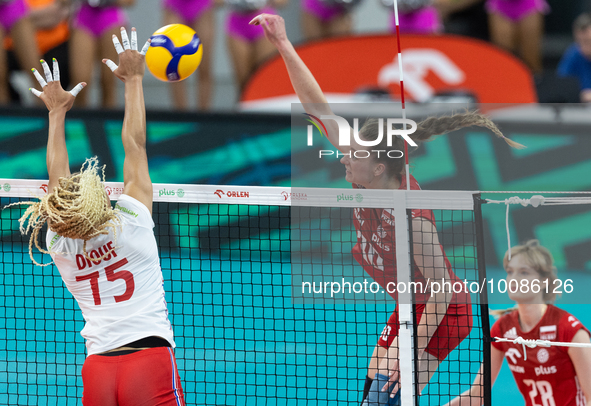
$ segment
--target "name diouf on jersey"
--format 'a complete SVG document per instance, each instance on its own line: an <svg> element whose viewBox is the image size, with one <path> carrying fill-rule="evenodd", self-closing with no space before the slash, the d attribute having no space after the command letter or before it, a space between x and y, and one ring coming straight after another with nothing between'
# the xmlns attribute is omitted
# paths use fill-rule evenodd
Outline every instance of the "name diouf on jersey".
<svg viewBox="0 0 591 406"><path fill-rule="evenodd" d="M81 254L76 254L76 263L79 270L83 270L88 266L90 269L93 265L97 265L101 263L101 261L107 261L111 259L111 257L117 257L116 253L113 249L113 243L114 242L110 241L101 247L97 250L93 250L87 255L91 258L100 258L106 253L110 251L109 255L99 260L90 260Z"/></svg>

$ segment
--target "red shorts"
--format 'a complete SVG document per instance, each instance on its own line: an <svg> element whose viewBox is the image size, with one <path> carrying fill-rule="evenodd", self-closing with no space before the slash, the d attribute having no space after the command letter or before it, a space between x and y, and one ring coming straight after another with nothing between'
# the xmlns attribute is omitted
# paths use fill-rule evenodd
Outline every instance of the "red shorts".
<svg viewBox="0 0 591 406"><path fill-rule="evenodd" d="M457 347L463 339L469 335L472 328L472 313L471 304L450 304L446 314L428 344L425 351L434 356L441 361L445 359L453 349ZM398 310L398 305L388 320L388 321L378 341L378 345L385 348L389 348L399 331ZM426 304L417 304L414 306L416 313L416 319L418 324L424 310Z"/></svg>
<svg viewBox="0 0 591 406"><path fill-rule="evenodd" d="M165 347L156 347L125 355L115 356L91 355L85 361L82 369L83 387L83 397L82 402L84 406L130 406L134 405L167 406L185 406L180 379L178 375L175 358L172 349Z"/></svg>

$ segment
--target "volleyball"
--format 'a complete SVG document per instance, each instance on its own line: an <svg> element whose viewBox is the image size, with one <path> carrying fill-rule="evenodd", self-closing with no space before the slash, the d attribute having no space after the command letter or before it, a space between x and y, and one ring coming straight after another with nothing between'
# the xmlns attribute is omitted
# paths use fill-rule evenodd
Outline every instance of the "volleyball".
<svg viewBox="0 0 591 406"><path fill-rule="evenodd" d="M199 38L194 30L189 27L182 24L171 24L158 29L151 37L151 45L146 54L146 63L151 73L158 79L167 82L176 82L184 80L192 74L198 67L202 59L203 51L203 47Z"/></svg>

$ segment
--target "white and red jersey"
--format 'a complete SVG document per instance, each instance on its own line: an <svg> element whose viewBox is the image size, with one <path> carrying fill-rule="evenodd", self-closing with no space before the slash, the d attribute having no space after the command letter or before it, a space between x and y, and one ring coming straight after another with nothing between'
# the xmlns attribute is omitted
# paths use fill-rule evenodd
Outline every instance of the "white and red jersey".
<svg viewBox="0 0 591 406"><path fill-rule="evenodd" d="M576 375L575 369L568 353L568 347L537 347L531 348L525 347L527 354L523 353L524 349L523 345L504 342L492 342L493 347L505 353L505 357L512 372L520 391L525 398L526 406L586 406L586 400ZM519 314L517 310L503 316L494 324L491 330L491 337L502 337L512 339L519 337L526 339L538 339L561 342L571 342L576 333L582 329L589 332L575 317L567 312L552 305L548 305L547 310L538 324L530 331L526 333L521 330L519 320Z"/></svg>
<svg viewBox="0 0 591 406"><path fill-rule="evenodd" d="M355 208L353 220L357 235L357 242L352 251L354 258L374 280L386 290L388 283L397 283L396 266L396 248L394 214L394 209ZM419 268L415 263L413 272L414 282L422 283L424 293L415 292L415 303L426 303L431 296L425 279ZM411 210L412 218L423 217L435 225L434 216L432 210ZM470 303L469 293L453 294L451 304L464 303ZM441 246L451 283L459 281L458 277L454 274L450 263ZM410 175L411 190L420 190L420 186L414 177ZM406 190L406 179L403 175L399 189ZM391 293L392 299L397 300L397 293Z"/></svg>
<svg viewBox="0 0 591 406"><path fill-rule="evenodd" d="M88 355L100 353L149 336L158 336L164 338L174 347L172 327L169 321L157 244L153 231L154 223L150 213L145 205L130 196L122 195L117 203L118 215L121 225L116 227L117 238L112 229L105 235L101 235L87 242L86 250L90 258L99 258L111 249L115 248L113 252L102 260L92 261L83 256L83 240L66 238L61 237L50 230L47 234L48 251L53 252L52 257L67 288L77 301L86 322L81 334L85 338Z"/></svg>

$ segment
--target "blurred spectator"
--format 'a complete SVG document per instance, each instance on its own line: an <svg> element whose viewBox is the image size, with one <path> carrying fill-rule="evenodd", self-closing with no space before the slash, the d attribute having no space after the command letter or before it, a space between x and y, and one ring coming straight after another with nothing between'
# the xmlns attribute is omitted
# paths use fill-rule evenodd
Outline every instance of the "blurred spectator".
<svg viewBox="0 0 591 406"><path fill-rule="evenodd" d="M544 19L543 15L549 13L549 7L545 0L487 0L486 7L489 14L489 25L491 41L498 46L517 54L530 68L535 73L541 73L542 69L541 44L544 31Z"/></svg>
<svg viewBox="0 0 591 406"><path fill-rule="evenodd" d="M400 32L407 34L430 34L442 32L443 27L439 15L438 11L434 4L433 0L398 0L398 13ZM382 4L391 11L391 32L396 33L396 21L394 11L393 0L381 0Z"/></svg>
<svg viewBox="0 0 591 406"><path fill-rule="evenodd" d="M435 5L438 10L444 26L444 32L446 33L467 36L487 41L489 40L488 17L484 5L484 0L435 0Z"/></svg>
<svg viewBox="0 0 591 406"><path fill-rule="evenodd" d="M573 31L575 43L570 46L564 54L558 66L558 75L562 77L571 76L578 78L581 89L581 102L591 102L591 13L584 13L577 18L573 25Z"/></svg>
<svg viewBox="0 0 591 406"><path fill-rule="evenodd" d="M226 24L227 42L234 67L236 85L242 90L249 76L259 64L275 52L275 48L270 42L265 39L263 27L255 25L248 25L253 18L262 13L276 14L275 10L268 6L284 6L288 0L226 0L225 4L230 7Z"/></svg>
<svg viewBox="0 0 591 406"><path fill-rule="evenodd" d="M105 58L117 61L118 57L112 42L112 34L120 35L120 28L128 23L127 16L123 8L132 6L136 0L84 0L73 19L70 44L70 65L71 79L73 83L87 82L92 86L92 76L95 63ZM101 101L100 105L104 108L114 108L116 104L116 88L115 77L107 68L103 68L101 63ZM76 98L75 105L81 107L87 106L89 91L80 93Z"/></svg>
<svg viewBox="0 0 591 406"><path fill-rule="evenodd" d="M15 52L21 68L28 70L39 65L39 53L35 40L34 28L28 14L28 9L23 0L0 0L0 44L3 44L5 36L9 35L13 38L15 47ZM0 46L0 104L5 104L9 102L8 78L8 67L6 53L3 46Z"/></svg>
<svg viewBox="0 0 591 406"><path fill-rule="evenodd" d="M38 48L43 57L46 61L50 61L54 58L61 62L60 67L60 75L62 86L68 88L70 81L69 68L68 64L69 58L68 45L69 33L68 20L70 13L70 5L68 0L24 0L29 8L29 17L36 31L36 40ZM9 72L19 69L15 56L13 42L11 38L7 38L5 42L5 48L9 50L8 55ZM11 97L12 101L19 101L18 95L11 88Z"/></svg>
<svg viewBox="0 0 591 406"><path fill-rule="evenodd" d="M197 101L198 109L208 109L211 104L213 85L213 80L211 68L214 45L215 22L214 5L214 0L163 0L164 16L164 25L181 23L191 27L196 31L203 45L203 58L198 70L198 85L199 91ZM171 89L173 100L173 105L178 109L188 109L188 103L185 83L171 83Z"/></svg>
<svg viewBox="0 0 591 406"><path fill-rule="evenodd" d="M353 26L350 9L361 1L359 0L300 0L302 11L301 18L302 32L305 40L319 39L342 35L351 34Z"/></svg>

